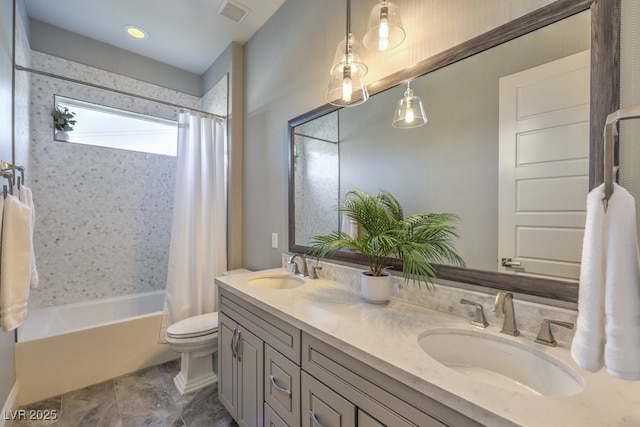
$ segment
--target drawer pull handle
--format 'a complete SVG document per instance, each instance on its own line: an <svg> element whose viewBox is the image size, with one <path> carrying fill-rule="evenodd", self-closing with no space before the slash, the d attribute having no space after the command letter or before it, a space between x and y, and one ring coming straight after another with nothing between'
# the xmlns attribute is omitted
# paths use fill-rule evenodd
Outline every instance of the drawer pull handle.
<svg viewBox="0 0 640 427"><path fill-rule="evenodd" d="M311 421L313 425L314 426L321 427L323 426L319 423L317 418L316 415L312 409L310 412Z"/></svg>
<svg viewBox="0 0 640 427"><path fill-rule="evenodd" d="M271 374L270 373L269 377L271 384L275 389L286 394L287 394L288 397L291 397L292 392L288 389L283 388L277 385L275 381L275 377Z"/></svg>

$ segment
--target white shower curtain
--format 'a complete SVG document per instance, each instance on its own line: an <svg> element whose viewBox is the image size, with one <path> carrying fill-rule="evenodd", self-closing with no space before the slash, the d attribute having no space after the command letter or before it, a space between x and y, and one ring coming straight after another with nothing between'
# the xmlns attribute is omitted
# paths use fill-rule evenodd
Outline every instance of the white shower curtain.
<svg viewBox="0 0 640 427"><path fill-rule="evenodd" d="M226 171L225 164L226 120L191 112L180 112L178 119L178 146L177 167L167 280L160 341L164 342L166 328L177 321L193 316L217 310L215 278L227 269L226 207Z"/></svg>

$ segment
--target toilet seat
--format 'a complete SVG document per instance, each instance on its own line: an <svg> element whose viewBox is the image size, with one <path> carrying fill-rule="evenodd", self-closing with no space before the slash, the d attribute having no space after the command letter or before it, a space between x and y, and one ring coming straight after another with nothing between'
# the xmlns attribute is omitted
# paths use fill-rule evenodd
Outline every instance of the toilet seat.
<svg viewBox="0 0 640 427"><path fill-rule="evenodd" d="M175 323L169 326L166 331L166 337L174 339L185 339L201 337L211 334L216 333L218 329L218 312L212 312L188 318Z"/></svg>

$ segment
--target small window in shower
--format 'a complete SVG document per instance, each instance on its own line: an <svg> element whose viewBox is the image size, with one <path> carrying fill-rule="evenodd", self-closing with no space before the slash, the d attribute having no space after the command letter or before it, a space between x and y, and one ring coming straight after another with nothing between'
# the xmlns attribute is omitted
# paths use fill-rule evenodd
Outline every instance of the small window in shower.
<svg viewBox="0 0 640 427"><path fill-rule="evenodd" d="M172 156L177 156L177 122L147 115L63 97L56 95L54 103L56 108L63 112L73 113L72 119L76 122L70 125L73 130L62 132L58 129L54 130L56 140L88 145ZM65 127L61 125L57 127Z"/></svg>

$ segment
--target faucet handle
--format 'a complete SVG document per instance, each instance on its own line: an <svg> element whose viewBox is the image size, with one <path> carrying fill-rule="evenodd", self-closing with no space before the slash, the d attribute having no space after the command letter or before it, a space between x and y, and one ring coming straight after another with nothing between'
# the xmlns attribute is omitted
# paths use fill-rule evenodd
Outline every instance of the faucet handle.
<svg viewBox="0 0 640 427"><path fill-rule="evenodd" d="M318 279L319 277L317 272L318 270L322 270L322 267L320 266L312 266L311 269L309 276L310 279Z"/></svg>
<svg viewBox="0 0 640 427"><path fill-rule="evenodd" d="M460 302L462 304L474 305L476 309L473 320L470 323L475 326L481 327L482 328L486 328L489 324L486 319L483 308L482 304L471 301L465 299L461 299Z"/></svg>
<svg viewBox="0 0 640 427"><path fill-rule="evenodd" d="M535 342L548 346L555 347L557 343L553 335L551 328L551 324L561 326L570 329L574 329L574 324L570 322L567 322L544 318L542 322L541 327Z"/></svg>

